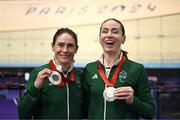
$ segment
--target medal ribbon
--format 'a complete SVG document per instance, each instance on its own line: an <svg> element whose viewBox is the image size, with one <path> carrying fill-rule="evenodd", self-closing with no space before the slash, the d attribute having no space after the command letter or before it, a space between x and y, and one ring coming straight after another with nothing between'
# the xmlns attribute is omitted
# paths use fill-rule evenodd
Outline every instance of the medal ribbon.
<svg viewBox="0 0 180 120"><path fill-rule="evenodd" d="M55 65L52 59L51 61L50 59L49 64L52 71L56 71L61 75L62 79L62 81L59 85L60 87L64 87L64 85L66 82L69 83L73 81L75 81L74 72L75 71L71 70L70 75L70 79L66 78L63 74L63 73L57 70Z"/></svg>
<svg viewBox="0 0 180 120"><path fill-rule="evenodd" d="M98 71L102 79L105 83L106 85L110 87L114 87L117 80L118 75L122 67L122 66L124 63L126 59L125 56L122 56L122 58L118 64L112 77L112 81L111 81L108 79L100 65L100 63L97 63Z"/></svg>

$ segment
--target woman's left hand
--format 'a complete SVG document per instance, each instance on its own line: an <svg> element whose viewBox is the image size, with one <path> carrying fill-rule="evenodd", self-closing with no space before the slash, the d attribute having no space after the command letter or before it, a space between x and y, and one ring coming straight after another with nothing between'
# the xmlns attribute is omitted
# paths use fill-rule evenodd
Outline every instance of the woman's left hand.
<svg viewBox="0 0 180 120"><path fill-rule="evenodd" d="M124 86L126 87L122 87L116 88L115 93L116 99L122 100L126 100L124 101L128 104L132 104L134 99L134 91L131 86Z"/></svg>

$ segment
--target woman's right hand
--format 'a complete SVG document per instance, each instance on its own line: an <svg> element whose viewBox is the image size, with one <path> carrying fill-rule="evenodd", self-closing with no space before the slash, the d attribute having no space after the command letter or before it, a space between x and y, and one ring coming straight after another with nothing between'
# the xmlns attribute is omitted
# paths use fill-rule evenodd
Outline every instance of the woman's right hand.
<svg viewBox="0 0 180 120"><path fill-rule="evenodd" d="M42 70L38 73L38 74L34 83L34 86L38 89L40 89L42 86L44 82L45 78L50 77L50 76L52 72L50 69L46 68Z"/></svg>

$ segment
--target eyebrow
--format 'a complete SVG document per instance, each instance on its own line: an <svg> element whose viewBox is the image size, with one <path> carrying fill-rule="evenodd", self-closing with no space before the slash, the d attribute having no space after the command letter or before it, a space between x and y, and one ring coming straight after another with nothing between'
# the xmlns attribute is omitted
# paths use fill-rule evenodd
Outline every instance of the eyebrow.
<svg viewBox="0 0 180 120"><path fill-rule="evenodd" d="M109 30L109 28L102 28L102 30ZM110 30L116 30L121 28L113 28Z"/></svg>
<svg viewBox="0 0 180 120"><path fill-rule="evenodd" d="M70 43L72 42L68 43L67 43L59 41L59 42L56 43L59 44L65 44L70 45L70 44L74 45L76 43Z"/></svg>

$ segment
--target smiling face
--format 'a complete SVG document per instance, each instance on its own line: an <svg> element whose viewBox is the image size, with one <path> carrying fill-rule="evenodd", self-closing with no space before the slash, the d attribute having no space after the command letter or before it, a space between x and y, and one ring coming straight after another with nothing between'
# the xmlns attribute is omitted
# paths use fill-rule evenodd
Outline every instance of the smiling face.
<svg viewBox="0 0 180 120"><path fill-rule="evenodd" d="M125 34L124 36L121 28L122 27L121 24L114 20L111 19L106 21L102 24L100 31L100 36L99 34L100 42L100 43L104 51L104 52L109 53L115 53L119 51L121 46L121 43L122 45L125 41Z"/></svg>
<svg viewBox="0 0 180 120"><path fill-rule="evenodd" d="M57 63L57 64L64 65L71 64L73 61L74 55L77 51L78 47L76 44L75 40L74 39L70 34L65 32L66 33L63 33L57 36L54 44L52 44L52 50L53 50L55 55L55 59Z"/></svg>

